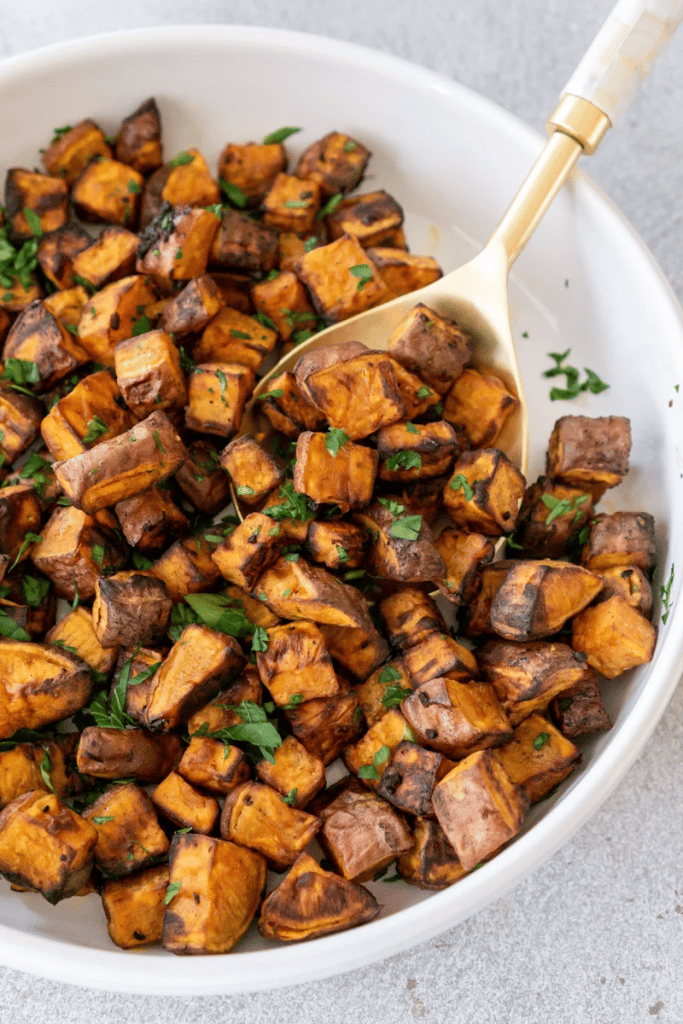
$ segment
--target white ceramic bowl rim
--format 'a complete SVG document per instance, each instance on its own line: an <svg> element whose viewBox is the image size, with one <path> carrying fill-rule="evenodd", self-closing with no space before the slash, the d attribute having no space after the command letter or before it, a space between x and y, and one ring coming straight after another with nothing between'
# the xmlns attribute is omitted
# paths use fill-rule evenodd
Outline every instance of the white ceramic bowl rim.
<svg viewBox="0 0 683 1024"><path fill-rule="evenodd" d="M443 932L503 894L560 848L602 804L644 747L666 707L683 670L683 602L677 601L668 621L665 650L660 652L659 684L644 688L627 717L613 730L609 741L586 771L540 821L487 864L448 889L394 915L354 930L294 946L216 958L151 958L123 952L77 947L40 935L26 935L0 924L0 959L5 965L59 981L101 989L147 994L195 996L260 990L305 982L368 965ZM119 51L123 42L129 51L156 49L172 44L218 48L225 44L251 43L272 49L328 56L330 60L370 68L427 92L450 95L527 143L531 160L539 148L539 135L497 105L444 77L396 57L353 44L302 33L241 26L213 25L180 25L122 31L56 44L0 62L0 87L31 72L32 66L59 68L82 56ZM683 315L668 284L645 246L619 211L585 175L578 172L574 182L583 199L638 264L638 272L668 318L672 362L682 368L680 353L683 349Z"/></svg>

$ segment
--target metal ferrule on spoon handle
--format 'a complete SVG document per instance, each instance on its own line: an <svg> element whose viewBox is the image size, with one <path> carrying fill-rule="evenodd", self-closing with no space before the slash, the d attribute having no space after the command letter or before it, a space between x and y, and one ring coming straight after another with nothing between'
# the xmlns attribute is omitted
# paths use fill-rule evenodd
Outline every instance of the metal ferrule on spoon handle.
<svg viewBox="0 0 683 1024"><path fill-rule="evenodd" d="M509 269L526 244L548 207L568 176L581 153L593 153L607 130L626 109L683 18L683 0L619 0L602 27L572 76L547 126L552 135L491 238L489 245L503 245Z"/></svg>

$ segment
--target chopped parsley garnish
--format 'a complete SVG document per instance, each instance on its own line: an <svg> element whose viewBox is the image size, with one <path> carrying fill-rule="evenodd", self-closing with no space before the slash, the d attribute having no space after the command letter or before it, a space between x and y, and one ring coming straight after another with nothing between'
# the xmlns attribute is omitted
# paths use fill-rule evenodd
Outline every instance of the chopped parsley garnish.
<svg viewBox="0 0 683 1024"><path fill-rule="evenodd" d="M168 454L162 443L158 430L154 430L153 434L154 438L155 444L158 450L164 454Z"/></svg>
<svg viewBox="0 0 683 1024"><path fill-rule="evenodd" d="M426 386L421 386L417 393L417 399L421 400L432 396L433 392L430 388Z"/></svg>
<svg viewBox="0 0 683 1024"><path fill-rule="evenodd" d="M49 481L52 470L51 464L36 453L32 452L21 471L20 475L22 479L31 479L37 494L41 497L45 497L45 486Z"/></svg>
<svg viewBox="0 0 683 1024"><path fill-rule="evenodd" d="M352 140L348 140L343 147L343 152L351 152L357 148L357 143Z"/></svg>
<svg viewBox="0 0 683 1024"><path fill-rule="evenodd" d="M399 706L405 698L409 696L413 691L409 688L405 688L399 685L388 685L381 699L382 704L388 709L394 708Z"/></svg>
<svg viewBox="0 0 683 1024"><path fill-rule="evenodd" d="M141 185L136 181L134 179L130 179L127 184L128 191L132 194L139 194L142 190Z"/></svg>
<svg viewBox="0 0 683 1024"><path fill-rule="evenodd" d="M402 504L392 499L381 498L378 498L379 503L385 507L394 517L401 515L405 510L405 505Z"/></svg>
<svg viewBox="0 0 683 1024"><path fill-rule="evenodd" d="M251 652L265 652L268 648L268 643L269 641L268 634L265 628L260 626L255 626L254 633L252 639Z"/></svg>
<svg viewBox="0 0 683 1024"><path fill-rule="evenodd" d="M403 450L396 453L388 458L386 464L386 468L390 470L396 470L421 469L422 463L421 456L416 452L407 450Z"/></svg>
<svg viewBox="0 0 683 1024"><path fill-rule="evenodd" d="M284 207L293 209L298 208L304 208L308 205L307 201L303 200L285 200Z"/></svg>
<svg viewBox="0 0 683 1024"><path fill-rule="evenodd" d="M179 346L180 360L182 369L187 373L189 373L193 371L196 365L190 357L186 353L183 346Z"/></svg>
<svg viewBox="0 0 683 1024"><path fill-rule="evenodd" d="M670 612L672 603L670 595L674 577L674 564L672 563L669 577L667 583L661 586L660 593L661 598L664 609L662 616L662 623L666 625Z"/></svg>
<svg viewBox="0 0 683 1024"><path fill-rule="evenodd" d="M29 575L23 575L21 582L22 595L25 601L28 606L36 608L40 607L48 592L51 584L50 580L37 578Z"/></svg>
<svg viewBox="0 0 683 1024"><path fill-rule="evenodd" d="M342 564L349 560L349 553L339 544L335 544L338 555L339 560Z"/></svg>
<svg viewBox="0 0 683 1024"><path fill-rule="evenodd" d="M542 747L550 741L550 735L545 732L540 732L535 738L532 742L533 748L538 751L542 749Z"/></svg>
<svg viewBox="0 0 683 1024"><path fill-rule="evenodd" d="M149 570L152 566L153 562L148 558L136 550L133 550L132 555L132 560L134 568L141 570Z"/></svg>
<svg viewBox="0 0 683 1024"><path fill-rule="evenodd" d="M169 166L173 168L190 164L194 161L195 155L190 153L187 151L182 151L169 161Z"/></svg>
<svg viewBox="0 0 683 1024"><path fill-rule="evenodd" d="M29 292L32 284L32 272L37 268L37 254L38 242L36 237L29 239L18 249L8 240L6 228L0 228L0 285L6 289L11 289L17 280L25 292ZM14 293L8 293L7 297L3 297L3 301L11 301L9 294L14 298Z"/></svg>
<svg viewBox="0 0 683 1024"><path fill-rule="evenodd" d="M302 129L298 127L282 127L269 134L264 137L263 142L264 145L278 144L284 142L288 137L301 131Z"/></svg>
<svg viewBox="0 0 683 1024"><path fill-rule="evenodd" d="M290 806L294 806L297 796L298 790L297 786L288 792L287 795L282 797L283 802Z"/></svg>
<svg viewBox="0 0 683 1024"><path fill-rule="evenodd" d="M458 473L450 482L449 487L454 490L463 490L464 497L466 501L470 501L474 496L474 492L467 479L462 473Z"/></svg>
<svg viewBox="0 0 683 1024"><path fill-rule="evenodd" d="M238 496L252 496L256 493L254 489L247 485L241 485L234 488Z"/></svg>
<svg viewBox="0 0 683 1024"><path fill-rule="evenodd" d="M92 701L87 711L94 719L97 726L103 728L125 729L127 724L138 725L124 710L133 662L139 650L139 646L124 664L109 701L105 690L100 691ZM152 667L152 672L158 668L158 664ZM134 682L142 681L136 675Z"/></svg>
<svg viewBox="0 0 683 1024"><path fill-rule="evenodd" d="M34 211L27 207L24 207L23 212L28 224L30 230L33 237L38 239L42 234L41 220L38 214Z"/></svg>
<svg viewBox="0 0 683 1024"><path fill-rule="evenodd" d="M401 674L397 669L390 665L386 665L380 674L379 679L379 683L399 682L402 678Z"/></svg>
<svg viewBox="0 0 683 1024"><path fill-rule="evenodd" d="M554 378L560 376L565 376L565 388L552 387L549 396L551 401L562 400L571 400L577 397L583 392L587 391L593 394L598 394L608 389L609 385L604 382L589 368L584 367L586 378L583 382L579 382L579 371L576 367L566 364L565 361L571 353L571 348L561 353L551 352L547 354L556 364L548 370L544 371L543 376L547 378Z"/></svg>
<svg viewBox="0 0 683 1024"><path fill-rule="evenodd" d="M251 340L252 336L245 332L235 329L230 329L230 335L236 339Z"/></svg>
<svg viewBox="0 0 683 1024"><path fill-rule="evenodd" d="M30 635L11 618L1 605L0 607L0 636L15 640L27 642L31 640Z"/></svg>
<svg viewBox="0 0 683 1024"><path fill-rule="evenodd" d="M104 815L102 816L93 816L90 820L97 825L101 825L109 822L115 820L114 816L110 815Z"/></svg>
<svg viewBox="0 0 683 1024"><path fill-rule="evenodd" d="M238 705L225 705L228 709L237 713L243 722L211 733L206 722L192 735L220 739L224 744L227 757L231 743L245 743L247 747L246 754L253 760L265 759L274 764L274 750L282 744L282 739L274 723L268 720L265 708L252 702L243 701Z"/></svg>
<svg viewBox="0 0 683 1024"><path fill-rule="evenodd" d="M66 134L72 130L72 126L67 124L66 126L60 127L54 129L53 136L51 140L51 144L55 144L57 142Z"/></svg>
<svg viewBox="0 0 683 1024"><path fill-rule="evenodd" d="M342 450L346 444L350 439L344 430L339 428L330 427L328 429L325 441L325 446L328 452L335 458L341 448Z"/></svg>
<svg viewBox="0 0 683 1024"><path fill-rule="evenodd" d="M10 572L19 563L29 546L33 543L42 542L42 536L36 534L32 532L28 531L25 535L22 543L16 557L9 570Z"/></svg>
<svg viewBox="0 0 683 1024"><path fill-rule="evenodd" d="M544 493L541 497L541 500L550 511L545 521L545 525L549 525L556 519L569 513L574 512L573 522L576 523L581 519L582 511L579 506L583 505L589 499L589 495L579 495L570 500L569 498L560 499L548 493Z"/></svg>
<svg viewBox="0 0 683 1024"><path fill-rule="evenodd" d="M304 246L304 251L307 253L311 251L316 245L318 241L317 236L311 236L305 241Z"/></svg>
<svg viewBox="0 0 683 1024"><path fill-rule="evenodd" d="M358 278L357 290L361 290L367 282L371 281L373 277L373 273L372 270L368 264L359 264L350 268L350 273L354 276Z"/></svg>
<svg viewBox="0 0 683 1024"><path fill-rule="evenodd" d="M419 434L419 430L417 426L411 422L407 422L405 425L408 432L412 434Z"/></svg>
<svg viewBox="0 0 683 1024"><path fill-rule="evenodd" d="M282 706L284 710L292 710L304 701L304 696L300 693L295 693L290 695L287 703Z"/></svg>
<svg viewBox="0 0 683 1024"><path fill-rule="evenodd" d="M262 510L264 514L279 521L286 519L301 520L306 521L313 518L313 513L309 507L306 495L296 492L292 480L284 482L278 493L280 500L279 504L266 507Z"/></svg>
<svg viewBox="0 0 683 1024"><path fill-rule="evenodd" d="M219 184L221 189L224 193L231 204L232 205L241 209L245 208L247 204L247 197L241 189L232 183L227 181L219 177Z"/></svg>
<svg viewBox="0 0 683 1024"><path fill-rule="evenodd" d="M108 431L108 427L97 414L92 419L87 422L87 431L85 435L82 439L82 444L87 444L96 440Z"/></svg>
<svg viewBox="0 0 683 1024"><path fill-rule="evenodd" d="M151 323L147 315L144 314L132 324L132 336L138 336L151 331Z"/></svg>
<svg viewBox="0 0 683 1024"><path fill-rule="evenodd" d="M54 794L55 790L50 775L52 768L52 764L50 754L48 749L45 749L44 754L39 767L42 778L50 791Z"/></svg>
<svg viewBox="0 0 683 1024"><path fill-rule="evenodd" d="M398 539L417 540L422 526L422 515L410 515L396 520L392 525L390 529L390 536Z"/></svg>
<svg viewBox="0 0 683 1024"><path fill-rule="evenodd" d="M272 330L276 330L275 325L272 319L265 314L260 311L254 314L254 319L258 322L263 326L268 328Z"/></svg>
<svg viewBox="0 0 683 1024"><path fill-rule="evenodd" d="M92 548L92 555L93 559L97 565L101 568L103 565L105 555L105 551L103 546L98 544L94 544Z"/></svg>
<svg viewBox="0 0 683 1024"><path fill-rule="evenodd" d="M376 780L380 777L377 770L378 766L386 762L389 757L391 752L389 747L384 744L374 755L372 764L363 765L359 768L358 777L364 779L372 779Z"/></svg>
<svg viewBox="0 0 683 1024"><path fill-rule="evenodd" d="M343 200L343 194L340 192L332 196L322 208L318 212L316 216L318 219L322 219L332 214Z"/></svg>
<svg viewBox="0 0 683 1024"><path fill-rule="evenodd" d="M182 886L182 882L170 882L168 885L163 902L164 906L168 906L180 890Z"/></svg>
<svg viewBox="0 0 683 1024"><path fill-rule="evenodd" d="M259 401L264 401L268 399L278 398L284 396L284 389L274 389L259 396Z"/></svg>
<svg viewBox="0 0 683 1024"><path fill-rule="evenodd" d="M198 618L202 622L210 628L234 637L238 639L253 633L253 625L242 609L234 604L233 599L225 595L215 594L187 594L184 599ZM182 624L187 625L191 619Z"/></svg>
<svg viewBox="0 0 683 1024"><path fill-rule="evenodd" d="M15 357L11 357L6 360L3 373L0 379L9 380L14 385L18 385L24 388L28 384L34 384L39 383L40 379L39 368L35 362L21 359ZM29 391L25 393L33 394Z"/></svg>

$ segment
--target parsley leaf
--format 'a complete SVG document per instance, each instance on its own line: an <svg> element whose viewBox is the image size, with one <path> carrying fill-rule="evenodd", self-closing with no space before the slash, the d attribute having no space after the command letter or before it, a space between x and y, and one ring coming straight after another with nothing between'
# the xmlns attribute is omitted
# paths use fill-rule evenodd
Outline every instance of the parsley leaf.
<svg viewBox="0 0 683 1024"><path fill-rule="evenodd" d="M190 153L187 151L182 151L169 161L169 166L173 168L190 164L194 161L195 155Z"/></svg>
<svg viewBox="0 0 683 1024"><path fill-rule="evenodd" d="M105 815L101 816L93 816L90 820L97 825L101 825L111 821L115 820L114 815Z"/></svg>
<svg viewBox="0 0 683 1024"><path fill-rule="evenodd" d="M662 615L662 623L666 625L670 612L672 603L670 595L674 577L674 564L672 563L670 574L666 585L662 585L660 591L661 599L665 610Z"/></svg>
<svg viewBox="0 0 683 1024"><path fill-rule="evenodd" d="M419 388L416 398L420 400L425 399L432 396L433 392L430 388L424 385Z"/></svg>
<svg viewBox="0 0 683 1024"><path fill-rule="evenodd" d="M340 563L346 563L349 559L349 553L339 544L335 544L338 556Z"/></svg>
<svg viewBox="0 0 683 1024"><path fill-rule="evenodd" d="M417 426L411 422L406 422L405 426L407 431L412 434L419 434L419 430Z"/></svg>
<svg viewBox="0 0 683 1024"><path fill-rule="evenodd" d="M268 634L265 628L260 626L255 626L254 633L252 639L251 652L264 652L267 650L269 641Z"/></svg>
<svg viewBox="0 0 683 1024"><path fill-rule="evenodd" d="M228 200L232 205L241 209L245 208L247 204L247 198L243 191L237 186L232 183L227 181L219 177L219 186L226 196Z"/></svg>
<svg viewBox="0 0 683 1024"><path fill-rule="evenodd" d="M0 607L0 636L15 640L27 642L31 640L31 636L10 617L1 605Z"/></svg>
<svg viewBox="0 0 683 1024"><path fill-rule="evenodd" d="M83 438L81 439L83 444L87 444L96 440L107 432L108 428L107 424L103 422L101 418L96 414L92 419L87 422L87 432Z"/></svg>
<svg viewBox="0 0 683 1024"><path fill-rule="evenodd" d="M398 539L417 540L422 526L422 515L410 515L396 520L392 525L390 529L390 536Z"/></svg>
<svg viewBox="0 0 683 1024"><path fill-rule="evenodd" d="M296 127L283 127L265 136L263 140L263 145L279 144L283 142L292 135L301 131L303 129Z"/></svg>
<svg viewBox="0 0 683 1024"><path fill-rule="evenodd" d="M22 543L14 561L10 567L10 572L17 565L22 558L30 544L42 542L42 536L36 534L32 532L28 531L25 535Z"/></svg>
<svg viewBox="0 0 683 1024"><path fill-rule="evenodd" d="M329 427L325 441L325 446L328 452L334 457L336 457L340 449L344 447L349 440L348 436L344 430L339 428Z"/></svg>
<svg viewBox="0 0 683 1024"><path fill-rule="evenodd" d="M281 503L277 505L273 505L266 507L262 510L264 514L278 521L288 519L308 521L313 517L314 513L310 510L306 496L295 491L293 482L289 479L281 487L278 493Z"/></svg>
<svg viewBox="0 0 683 1024"><path fill-rule="evenodd" d="M284 396L284 389L274 389L259 396L258 401L264 401L268 399L278 398Z"/></svg>
<svg viewBox="0 0 683 1024"><path fill-rule="evenodd" d="M540 751L544 745L550 741L550 735L545 732L540 732L535 738L532 742L532 745L535 750Z"/></svg>
<svg viewBox="0 0 683 1024"><path fill-rule="evenodd" d="M243 701L238 705L225 705L228 709L236 712L241 718L242 722L215 732L202 729L192 735L203 735L221 740L227 748L233 742L247 744L258 752L258 760L265 759L274 764L273 751L282 744L282 740L276 727L267 717L265 709L259 705L248 701Z"/></svg>
<svg viewBox="0 0 683 1024"><path fill-rule="evenodd" d="M385 507L394 517L401 515L405 510L405 506L392 499L381 498L378 498L379 503Z"/></svg>
<svg viewBox="0 0 683 1024"><path fill-rule="evenodd" d="M318 219L322 219L332 214L343 200L343 194L340 192L332 196L322 208L318 212L316 216Z"/></svg>
<svg viewBox="0 0 683 1024"><path fill-rule="evenodd" d="M569 498L560 499L548 493L544 493L541 497L541 500L550 511L545 521L545 525L550 525L554 520L572 512L575 512L573 522L578 522L581 517L581 511L580 506L588 500L588 495L579 495L570 500Z"/></svg>
<svg viewBox="0 0 683 1024"><path fill-rule="evenodd" d="M151 331L151 322L146 314L142 314L133 324L132 329L132 336L139 336L148 332Z"/></svg>
<svg viewBox="0 0 683 1024"><path fill-rule="evenodd" d="M405 698L409 696L413 691L408 688L404 688L399 685L388 685L381 699L382 704L388 709L394 708L399 706Z"/></svg>
<svg viewBox="0 0 683 1024"><path fill-rule="evenodd" d="M38 367L35 362L21 359L15 357L11 357L6 360L4 370L1 378L22 386L39 383L40 379L40 375Z"/></svg>
<svg viewBox="0 0 683 1024"><path fill-rule="evenodd" d="M462 473L459 473L454 476L449 485L450 489L457 490L462 489L466 501L472 500L474 496L474 492L467 479Z"/></svg>
<svg viewBox="0 0 683 1024"><path fill-rule="evenodd" d="M153 433L155 444L158 450L162 453L167 454L166 450L163 445L158 430L155 430Z"/></svg>
<svg viewBox="0 0 683 1024"><path fill-rule="evenodd" d="M50 580L37 578L29 575L23 575L21 583L22 595L27 605L36 608L40 607L50 588Z"/></svg>
<svg viewBox="0 0 683 1024"><path fill-rule="evenodd" d="M224 595L216 594L187 594L184 599L197 616L199 620L210 628L236 638L240 638L253 633L253 625L241 608L232 605L232 599Z"/></svg>
<svg viewBox="0 0 683 1024"><path fill-rule="evenodd" d="M372 270L368 264L359 264L350 268L350 273L359 279L357 286L357 290L361 290L367 282L371 281L373 277L373 273Z"/></svg>
<svg viewBox="0 0 683 1024"><path fill-rule="evenodd" d="M182 882L170 882L168 885L163 902L164 906L168 906L180 890L182 886Z"/></svg>
<svg viewBox="0 0 683 1024"><path fill-rule="evenodd" d="M378 766L387 761L391 752L389 747L385 745L378 749L374 755L372 764L362 765L359 769L358 774L358 778L379 779L379 774L377 770Z"/></svg>
<svg viewBox="0 0 683 1024"><path fill-rule="evenodd" d="M396 453L388 458L386 462L386 468L390 470L406 470L414 468L420 470L422 466L421 456L416 452L407 450L403 450Z"/></svg>
<svg viewBox="0 0 683 1024"><path fill-rule="evenodd" d="M288 792L287 795L282 797L282 801L290 806L294 806L297 796L298 790L297 786Z"/></svg>
<svg viewBox="0 0 683 1024"><path fill-rule="evenodd" d="M23 212L32 235L36 238L41 237L42 233L41 218L36 212L27 207L24 207Z"/></svg>
<svg viewBox="0 0 683 1024"><path fill-rule="evenodd" d="M45 749L43 757L39 766L42 778L50 791L54 794L55 790L50 775L52 768L52 764L50 754L48 749Z"/></svg>
<svg viewBox="0 0 683 1024"><path fill-rule="evenodd" d="M609 385L602 381L595 372L585 367L586 378L583 382L579 382L579 370L575 367L565 363L572 350L568 349L561 353L549 352L548 356L555 362L555 366L543 372L543 377L552 378L559 376L565 376L565 388L552 387L550 393L550 401L563 400L571 400L577 397L583 392L587 391L593 394L598 394L608 389Z"/></svg>
<svg viewBox="0 0 683 1024"><path fill-rule="evenodd" d="M391 665L387 665L380 674L379 679L379 683L397 682L402 679L401 673Z"/></svg>

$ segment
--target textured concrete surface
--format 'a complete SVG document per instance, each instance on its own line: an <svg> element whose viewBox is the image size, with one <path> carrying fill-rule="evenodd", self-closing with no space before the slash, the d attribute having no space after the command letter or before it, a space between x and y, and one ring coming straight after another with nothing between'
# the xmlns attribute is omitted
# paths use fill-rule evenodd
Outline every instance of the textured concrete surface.
<svg viewBox="0 0 683 1024"><path fill-rule="evenodd" d="M550 1020L555 1024L629 1024L653 1020L674 1024L683 1022L683 767L683 693L680 686L645 752L598 814L550 861L505 898L438 939L382 963L331 980L270 993L189 1000L129 997L90 992L0 969L0 1022L150 1024L175 1019L221 1024L320 1024L402 1024L421 1020L434 1024L522 1024ZM0 24L0 58L61 39L127 27L198 22L270 25L319 33L380 48L437 70L490 97L540 129L570 73L610 6L612 0L526 0L522 6L491 0L371 0L364 4L342 0L233 0L119 0L114 4L96 0L28 0L4 7ZM585 166L636 227L683 300L683 29L623 122Z"/></svg>

